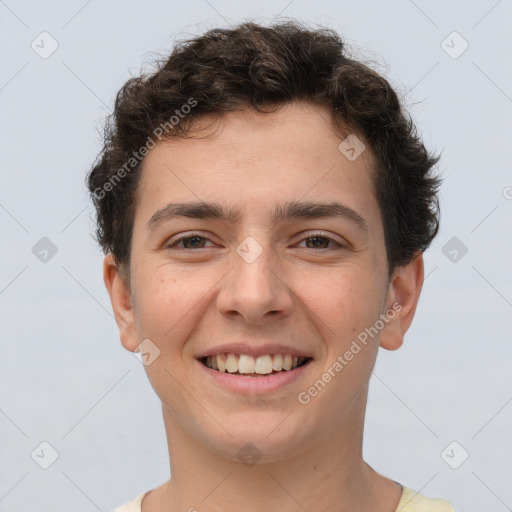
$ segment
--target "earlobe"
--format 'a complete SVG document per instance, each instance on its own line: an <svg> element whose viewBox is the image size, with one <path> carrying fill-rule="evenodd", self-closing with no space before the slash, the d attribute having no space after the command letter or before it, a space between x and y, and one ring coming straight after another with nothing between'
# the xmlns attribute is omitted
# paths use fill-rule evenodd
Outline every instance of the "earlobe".
<svg viewBox="0 0 512 512"><path fill-rule="evenodd" d="M122 345L128 350L133 352L139 344L136 332L135 320L130 290L130 286L123 278L112 254L109 253L104 259L103 268L103 276L105 285L109 294L116 322L118 326Z"/></svg>
<svg viewBox="0 0 512 512"><path fill-rule="evenodd" d="M386 303L386 315L390 319L381 333L380 346L388 350L395 350L401 347L404 337L412 322L416 309L422 288L424 277L424 267L423 254L419 251L410 263L397 268L393 274L389 287Z"/></svg>

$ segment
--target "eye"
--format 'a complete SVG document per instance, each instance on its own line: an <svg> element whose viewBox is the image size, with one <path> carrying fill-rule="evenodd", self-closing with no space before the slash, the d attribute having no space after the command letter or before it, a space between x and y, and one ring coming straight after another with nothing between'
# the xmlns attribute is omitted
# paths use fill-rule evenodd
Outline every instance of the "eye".
<svg viewBox="0 0 512 512"><path fill-rule="evenodd" d="M208 239L198 234L192 234L187 236L183 236L166 245L166 249L178 248L179 249L191 250L204 248L204 243L210 239ZM184 244L180 247L177 247L180 243Z"/></svg>
<svg viewBox="0 0 512 512"><path fill-rule="evenodd" d="M178 238L166 245L165 249L181 249L195 251L193 250L206 248L205 243L211 241L207 238L196 233L193 233L186 236L182 236ZM303 239L300 243L306 243L306 248L309 249L335 250L344 248L344 245L330 237L325 236L321 234L314 234Z"/></svg>
<svg viewBox="0 0 512 512"><path fill-rule="evenodd" d="M310 242L308 249L329 249L333 250L340 249L345 247L344 245L329 237L324 236L319 234L314 234L304 239L303 239L301 243L306 242L306 246ZM334 244L334 247L329 247L328 248L329 244Z"/></svg>

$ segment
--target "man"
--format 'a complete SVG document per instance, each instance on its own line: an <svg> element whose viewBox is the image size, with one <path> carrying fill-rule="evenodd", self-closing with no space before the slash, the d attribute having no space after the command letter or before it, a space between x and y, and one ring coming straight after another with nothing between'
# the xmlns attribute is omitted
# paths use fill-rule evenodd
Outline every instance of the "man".
<svg viewBox="0 0 512 512"><path fill-rule="evenodd" d="M426 151L388 82L366 66L345 56L343 42L331 30L312 31L293 22L266 28L251 22L229 30L214 30L179 45L154 74L131 79L121 88L106 134L105 145L88 178L98 217L98 239L105 252L104 277L125 349L141 352L147 375L162 403L172 478L117 511L338 511L363 512L452 511L447 501L429 499L373 470L362 458L362 436L369 381L379 348L399 349L414 316L423 280L423 253L438 230L437 188L440 182L431 172L438 159Z"/></svg>

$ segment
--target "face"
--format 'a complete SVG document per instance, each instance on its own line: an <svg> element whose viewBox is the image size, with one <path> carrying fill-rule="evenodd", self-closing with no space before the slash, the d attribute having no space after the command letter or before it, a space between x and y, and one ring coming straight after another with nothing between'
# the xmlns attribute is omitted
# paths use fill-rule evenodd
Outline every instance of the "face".
<svg viewBox="0 0 512 512"><path fill-rule="evenodd" d="M151 363L145 366L150 381L162 402L167 425L184 430L205 447L232 459L247 441L254 444L268 461L294 454L337 433L351 431L364 409L368 382L380 342L387 348L398 347L416 303L399 311L391 305L405 296L403 283L417 287L418 266L408 282L404 271L389 280L382 220L372 180L373 164L368 148L352 162L337 148L343 138L333 130L327 110L304 104L294 104L268 115L249 110L231 113L198 137L159 143L144 159L134 222L130 270L130 289L122 280L108 257L105 263L105 279L111 295L124 347L134 351L141 341Z"/></svg>

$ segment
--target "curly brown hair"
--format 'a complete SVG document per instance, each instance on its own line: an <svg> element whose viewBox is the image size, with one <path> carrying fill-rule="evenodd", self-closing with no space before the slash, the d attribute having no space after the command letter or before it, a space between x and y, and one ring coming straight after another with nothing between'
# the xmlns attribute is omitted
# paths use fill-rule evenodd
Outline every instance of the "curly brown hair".
<svg viewBox="0 0 512 512"><path fill-rule="evenodd" d="M289 102L304 101L328 108L332 114L333 124L349 128L361 136L370 147L377 160L377 168L374 173L375 192L383 218L389 272L411 261L418 250L424 251L431 243L439 228L439 206L437 196L440 179L432 173L439 158L426 150L409 115L403 108L396 93L386 79L364 64L347 56L344 43L336 32L325 28L312 30L297 22L288 21L267 27L251 22L245 22L232 29L213 29L200 36L177 43L169 57L159 62L156 72L129 79L117 94L114 111L107 119L104 135L104 146L87 177L88 187L97 212L97 239L105 253L111 252L120 267L129 266L136 193L143 156L161 139L188 136L193 121L206 114L222 115L227 112L251 107L260 112L271 112Z"/></svg>

